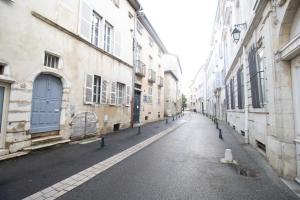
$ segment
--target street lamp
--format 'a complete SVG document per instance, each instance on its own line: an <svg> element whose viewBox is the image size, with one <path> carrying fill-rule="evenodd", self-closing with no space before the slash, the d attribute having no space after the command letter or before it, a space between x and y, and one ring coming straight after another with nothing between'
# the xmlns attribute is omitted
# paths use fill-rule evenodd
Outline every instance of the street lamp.
<svg viewBox="0 0 300 200"><path fill-rule="evenodd" d="M234 27L235 27L232 32L232 36L234 41L236 44L238 43L240 39L240 35L241 31L240 28L246 28L247 26L247 24L245 23L241 23L243 24L235 24Z"/></svg>
<svg viewBox="0 0 300 200"><path fill-rule="evenodd" d="M236 26L232 32L232 36L235 43L237 44L240 38L240 34L241 32Z"/></svg>

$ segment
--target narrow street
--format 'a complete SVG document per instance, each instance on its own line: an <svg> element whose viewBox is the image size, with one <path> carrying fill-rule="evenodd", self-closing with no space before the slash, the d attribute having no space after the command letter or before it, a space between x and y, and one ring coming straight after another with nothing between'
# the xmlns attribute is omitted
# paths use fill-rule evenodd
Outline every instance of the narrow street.
<svg viewBox="0 0 300 200"><path fill-rule="evenodd" d="M229 199L227 200L253 199L292 200L297 198L281 181L258 152L240 143L236 136L233 136L233 132L229 133L230 129L222 125L224 141L219 139L217 130L211 120L199 114L190 113L176 122L185 122L179 128L108 169L86 182L60 196L59 199L71 200L78 199L128 199L133 200L143 199L147 200L162 199ZM230 165L221 163L220 160L224 155L224 150L227 148L232 149L234 159L239 163L241 167L253 170L257 173L257 177L243 176L239 174L237 169ZM50 173L49 176L43 176L44 179L51 178ZM5 183L1 182L1 187L5 187ZM57 171L64 170L56 168Z"/></svg>
<svg viewBox="0 0 300 200"><path fill-rule="evenodd" d="M200 115L192 114L191 120L180 128L148 147L144 149L98 176L85 184L68 193L60 198L65 200L84 199L128 199L132 200L147 199L213 199L244 200L248 199L273 200L288 200L297 199L282 183L278 182L277 177L273 179L267 176L267 172L262 169L261 163L256 163L231 134L224 132L224 141L219 140L214 124L208 119ZM224 157L224 149L231 148L233 151L233 156L242 166L254 169L259 172L259 176L255 178L238 175L237 171L230 166L220 163L220 158Z"/></svg>

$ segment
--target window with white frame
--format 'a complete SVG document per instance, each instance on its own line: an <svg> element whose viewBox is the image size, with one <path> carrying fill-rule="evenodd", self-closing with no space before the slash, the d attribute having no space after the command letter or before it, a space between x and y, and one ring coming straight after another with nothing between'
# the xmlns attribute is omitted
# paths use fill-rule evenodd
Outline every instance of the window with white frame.
<svg viewBox="0 0 300 200"><path fill-rule="evenodd" d="M99 41L101 30L101 24L102 18L95 12L93 12L92 21L91 39L91 43L94 44L94 45L99 47L99 45L100 41Z"/></svg>
<svg viewBox="0 0 300 200"><path fill-rule="evenodd" d="M120 105L124 104L125 102L126 87L125 84L117 82L117 91L116 89L117 95L117 104Z"/></svg>
<svg viewBox="0 0 300 200"><path fill-rule="evenodd" d="M104 80L101 76L89 74L86 74L85 77L85 85L84 98L84 102L87 104L94 104L92 103L101 104L106 104L107 102L107 93L108 81Z"/></svg>
<svg viewBox="0 0 300 200"><path fill-rule="evenodd" d="M154 88L150 87L148 89L148 103L152 103L152 97L153 89Z"/></svg>
<svg viewBox="0 0 300 200"><path fill-rule="evenodd" d="M57 69L59 64L59 57L47 52L45 52L44 59L44 66L47 66L48 67Z"/></svg>
<svg viewBox="0 0 300 200"><path fill-rule="evenodd" d="M101 92L101 77L96 75L94 75L93 88L93 102L97 104L100 104Z"/></svg>
<svg viewBox="0 0 300 200"><path fill-rule="evenodd" d="M113 36L113 29L112 25L111 25L107 22L105 22L104 38L104 50L111 53L112 52Z"/></svg>

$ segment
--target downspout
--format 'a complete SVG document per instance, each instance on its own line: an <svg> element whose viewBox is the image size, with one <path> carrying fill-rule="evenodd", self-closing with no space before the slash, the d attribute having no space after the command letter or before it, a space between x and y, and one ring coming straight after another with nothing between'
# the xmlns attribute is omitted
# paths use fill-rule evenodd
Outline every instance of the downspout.
<svg viewBox="0 0 300 200"><path fill-rule="evenodd" d="M248 122L249 118L249 110L248 93L248 89L247 80L246 65L247 67L246 53L245 46L243 46L243 66L244 84L244 113L245 111L244 123L245 127L244 128L244 140L245 144L249 144L249 126Z"/></svg>
<svg viewBox="0 0 300 200"><path fill-rule="evenodd" d="M131 127L133 127L134 121L134 103L135 87L135 79L136 63L136 45L137 47L136 40L136 28L137 18L139 10L136 10L134 16L133 40L133 62L132 79L132 90L131 107Z"/></svg>

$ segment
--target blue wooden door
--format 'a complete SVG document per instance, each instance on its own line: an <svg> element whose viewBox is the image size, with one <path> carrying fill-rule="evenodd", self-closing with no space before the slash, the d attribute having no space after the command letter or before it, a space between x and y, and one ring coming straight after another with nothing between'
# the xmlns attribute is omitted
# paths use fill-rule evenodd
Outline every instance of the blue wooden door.
<svg viewBox="0 0 300 200"><path fill-rule="evenodd" d="M52 131L60 129L60 115L62 96L62 84L59 78L49 75L43 74L38 76L34 82L33 91L32 103L31 120L31 126L30 133L36 133Z"/></svg>

